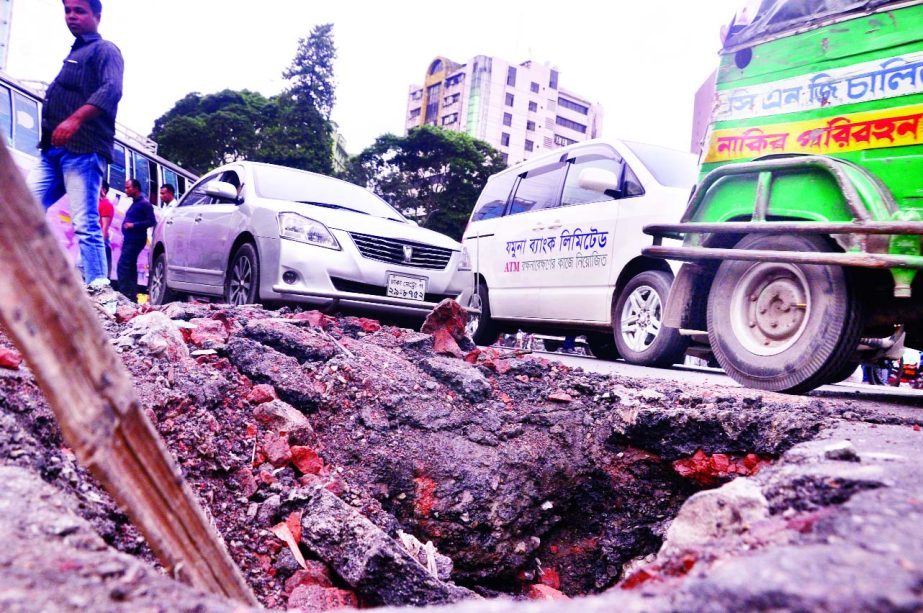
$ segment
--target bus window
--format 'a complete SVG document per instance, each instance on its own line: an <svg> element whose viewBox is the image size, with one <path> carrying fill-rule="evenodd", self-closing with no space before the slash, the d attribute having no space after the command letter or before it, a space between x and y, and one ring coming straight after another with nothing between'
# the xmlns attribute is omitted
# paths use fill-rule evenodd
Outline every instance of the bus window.
<svg viewBox="0 0 923 613"><path fill-rule="evenodd" d="M163 166L163 186L168 184L174 186L174 197L178 200L181 195L178 184L179 175L175 172Z"/></svg>
<svg viewBox="0 0 923 613"><path fill-rule="evenodd" d="M6 138L6 145L12 145L12 121L11 92L7 87L0 86L0 131Z"/></svg>
<svg viewBox="0 0 923 613"><path fill-rule="evenodd" d="M37 101L15 91L14 96L15 126L13 137L13 145L19 151L36 155L40 138L40 125Z"/></svg>
<svg viewBox="0 0 923 613"><path fill-rule="evenodd" d="M136 152L132 151L133 178L137 179L141 184L142 193L146 194L152 203L158 202L158 195L159 188L157 183L156 168L152 162L142 155Z"/></svg>
<svg viewBox="0 0 923 613"><path fill-rule="evenodd" d="M114 158L109 167L109 181L111 186L119 191L123 190L127 176L126 175L126 150L124 146L118 143L114 143Z"/></svg>

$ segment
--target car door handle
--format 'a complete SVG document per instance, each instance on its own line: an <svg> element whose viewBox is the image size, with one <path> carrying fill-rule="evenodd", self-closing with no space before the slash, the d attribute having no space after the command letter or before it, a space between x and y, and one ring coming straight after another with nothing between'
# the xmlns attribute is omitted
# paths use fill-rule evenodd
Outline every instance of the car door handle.
<svg viewBox="0 0 923 613"><path fill-rule="evenodd" d="M550 224L545 228L550 230L552 229L556 229L561 228L563 224L559 221L556 221L551 224Z"/></svg>
<svg viewBox="0 0 923 613"><path fill-rule="evenodd" d="M202 215L199 215L194 218L194 223L198 223L202 221L203 217Z"/></svg>
<svg viewBox="0 0 923 613"><path fill-rule="evenodd" d="M167 225L173 225L174 223L175 222L171 219L169 219L164 222L166 226Z"/></svg>
<svg viewBox="0 0 923 613"><path fill-rule="evenodd" d="M539 224L532 228L532 231L537 231L544 230L545 228L545 226L541 224Z"/></svg>

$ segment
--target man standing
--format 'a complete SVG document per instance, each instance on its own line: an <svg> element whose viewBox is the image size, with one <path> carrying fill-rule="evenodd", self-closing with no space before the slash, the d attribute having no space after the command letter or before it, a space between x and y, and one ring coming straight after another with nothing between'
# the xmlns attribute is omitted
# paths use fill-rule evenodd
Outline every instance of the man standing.
<svg viewBox="0 0 923 613"><path fill-rule="evenodd" d="M109 231L114 215L114 207L107 197L110 186L107 180L103 179L101 185L98 208L100 218L101 232L104 241L106 258L107 265L106 270L106 277L109 278L111 269L111 248L110 244Z"/></svg>
<svg viewBox="0 0 923 613"><path fill-rule="evenodd" d="M169 184L164 184L160 190L161 208L166 208L174 206L175 196L175 189L173 185Z"/></svg>
<svg viewBox="0 0 923 613"><path fill-rule="evenodd" d="M134 200L126 212L122 227L123 240L122 251L117 266L118 290L132 301L137 301L138 288L137 281L138 272L137 267L138 257L146 245L148 236L147 231L157 225L152 203L142 194L140 181L133 178L126 181L125 193Z"/></svg>
<svg viewBox="0 0 923 613"><path fill-rule="evenodd" d="M105 246L100 227L98 197L107 162L112 161L117 106L122 94L123 61L119 49L98 34L102 8L100 0L63 0L66 25L76 40L59 74L47 90L42 111L41 159L30 174L29 183L33 193L46 209L66 194L83 264L85 281L91 286L108 286Z"/></svg>

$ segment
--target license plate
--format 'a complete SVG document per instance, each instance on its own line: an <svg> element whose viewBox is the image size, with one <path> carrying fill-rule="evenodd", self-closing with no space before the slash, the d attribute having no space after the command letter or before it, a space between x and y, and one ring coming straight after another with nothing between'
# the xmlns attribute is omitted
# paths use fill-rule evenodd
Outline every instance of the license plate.
<svg viewBox="0 0 923 613"><path fill-rule="evenodd" d="M392 297L411 300L421 301L425 301L426 285L426 279L394 274L388 274L387 296Z"/></svg>

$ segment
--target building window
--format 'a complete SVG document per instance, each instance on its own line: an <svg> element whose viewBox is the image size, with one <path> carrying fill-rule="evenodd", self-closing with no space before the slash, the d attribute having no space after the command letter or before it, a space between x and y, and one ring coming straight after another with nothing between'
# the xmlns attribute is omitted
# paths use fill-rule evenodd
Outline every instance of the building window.
<svg viewBox="0 0 923 613"><path fill-rule="evenodd" d="M557 70L551 70L550 75L549 84L549 88L557 90L558 86L558 79L559 75Z"/></svg>
<svg viewBox="0 0 923 613"><path fill-rule="evenodd" d="M501 136L501 146L509 146L510 142L510 135L507 133L502 133Z"/></svg>
<svg viewBox="0 0 923 613"><path fill-rule="evenodd" d="M528 110L531 112L537 112L538 108L537 102L531 101L528 104Z"/></svg>
<svg viewBox="0 0 923 613"><path fill-rule="evenodd" d="M460 94L456 93L445 97L444 100L444 106L449 106L456 103L460 98Z"/></svg>
<svg viewBox="0 0 923 613"><path fill-rule="evenodd" d="M446 79L445 84L445 88L453 87L459 85L463 79L465 73L461 73L450 77Z"/></svg>
<svg viewBox="0 0 923 613"><path fill-rule="evenodd" d="M503 125L506 126L511 126L512 124L512 114L508 113L504 113L503 121Z"/></svg>
<svg viewBox="0 0 923 613"><path fill-rule="evenodd" d="M507 83L508 86L515 86L516 82L516 68L512 66L508 68Z"/></svg>
<svg viewBox="0 0 923 613"><path fill-rule="evenodd" d="M562 147L574 144L578 141L571 139L559 135L555 135L554 138L553 143L558 146Z"/></svg>
<svg viewBox="0 0 923 613"><path fill-rule="evenodd" d="M540 88L539 84L535 82L531 82L530 87L531 92L535 93L539 93L540 89Z"/></svg>
<svg viewBox="0 0 923 613"><path fill-rule="evenodd" d="M411 93L411 99L414 100L418 100L422 99L423 92L421 88Z"/></svg>
<svg viewBox="0 0 923 613"><path fill-rule="evenodd" d="M452 113L452 114L442 117L442 125L444 126L452 124L457 123L458 117L458 113Z"/></svg>
<svg viewBox="0 0 923 613"><path fill-rule="evenodd" d="M505 102L506 106L513 106L514 104L514 95L511 93L506 93L505 98Z"/></svg>
<svg viewBox="0 0 923 613"><path fill-rule="evenodd" d="M556 116L556 121L557 125L585 134L587 130L586 126L560 116Z"/></svg>
<svg viewBox="0 0 923 613"><path fill-rule="evenodd" d="M508 154L506 153L501 153L501 158L504 164L507 164L508 162Z"/></svg>
<svg viewBox="0 0 923 613"><path fill-rule="evenodd" d="M534 131L536 126L535 122L533 121L527 121L526 128L527 131Z"/></svg>
<svg viewBox="0 0 923 613"><path fill-rule="evenodd" d="M417 109L412 109L409 114L409 118L412 119L419 117L421 113L421 109L419 108L415 108Z"/></svg>
<svg viewBox="0 0 923 613"><path fill-rule="evenodd" d="M560 97L558 99L558 105L565 108L572 110L584 115L588 115L589 109L590 108L586 106Z"/></svg>
<svg viewBox="0 0 923 613"><path fill-rule="evenodd" d="M534 145L533 141L529 140L525 140L525 150L531 153L534 149Z"/></svg>

